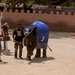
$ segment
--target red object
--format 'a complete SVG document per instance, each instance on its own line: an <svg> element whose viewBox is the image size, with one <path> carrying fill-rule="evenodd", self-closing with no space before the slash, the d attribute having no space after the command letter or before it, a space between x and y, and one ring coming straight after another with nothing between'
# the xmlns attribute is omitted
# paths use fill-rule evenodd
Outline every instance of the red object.
<svg viewBox="0 0 75 75"><path fill-rule="evenodd" d="M8 36L9 35L8 32L8 27L4 26L3 25L2 29L3 27L2 36Z"/></svg>
<svg viewBox="0 0 75 75"><path fill-rule="evenodd" d="M72 36L75 36L75 34L72 34Z"/></svg>
<svg viewBox="0 0 75 75"><path fill-rule="evenodd" d="M1 53L2 52L5 52L7 50L2 49ZM10 50L7 51L10 52Z"/></svg>

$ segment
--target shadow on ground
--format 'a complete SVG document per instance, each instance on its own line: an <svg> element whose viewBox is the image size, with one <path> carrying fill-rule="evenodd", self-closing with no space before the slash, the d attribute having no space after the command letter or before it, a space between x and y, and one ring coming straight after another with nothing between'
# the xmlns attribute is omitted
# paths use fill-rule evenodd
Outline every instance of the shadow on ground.
<svg viewBox="0 0 75 75"><path fill-rule="evenodd" d="M1 60L0 65L3 64L7 64L9 62L2 61Z"/></svg>
<svg viewBox="0 0 75 75"><path fill-rule="evenodd" d="M31 60L30 61L28 64L30 65L32 63L40 63L44 61L54 60L56 58L50 57L46 57L48 58L34 58Z"/></svg>
<svg viewBox="0 0 75 75"><path fill-rule="evenodd" d="M2 54L8 56L13 56L13 52L9 52L7 54L5 53Z"/></svg>

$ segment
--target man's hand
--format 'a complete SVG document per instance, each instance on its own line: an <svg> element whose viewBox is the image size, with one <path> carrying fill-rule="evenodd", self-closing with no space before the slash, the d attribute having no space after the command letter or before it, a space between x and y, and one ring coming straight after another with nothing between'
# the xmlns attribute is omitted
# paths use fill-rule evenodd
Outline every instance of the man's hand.
<svg viewBox="0 0 75 75"><path fill-rule="evenodd" d="M15 42L14 38L12 41Z"/></svg>

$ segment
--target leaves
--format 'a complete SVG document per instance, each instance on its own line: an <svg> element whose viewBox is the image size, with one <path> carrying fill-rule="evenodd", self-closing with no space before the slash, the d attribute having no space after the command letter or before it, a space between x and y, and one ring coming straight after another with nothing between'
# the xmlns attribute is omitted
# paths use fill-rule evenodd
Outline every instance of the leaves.
<svg viewBox="0 0 75 75"><path fill-rule="evenodd" d="M29 6L33 4L35 1L36 0L24 0L25 4L26 2L28 6L29 4Z"/></svg>
<svg viewBox="0 0 75 75"><path fill-rule="evenodd" d="M6 0L1 0L6 3L8 1Z"/></svg>

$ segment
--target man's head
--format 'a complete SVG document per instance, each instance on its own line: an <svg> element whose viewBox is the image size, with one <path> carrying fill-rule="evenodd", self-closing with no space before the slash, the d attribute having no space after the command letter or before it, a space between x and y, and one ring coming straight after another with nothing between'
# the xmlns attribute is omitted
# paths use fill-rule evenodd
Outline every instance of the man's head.
<svg viewBox="0 0 75 75"><path fill-rule="evenodd" d="M18 28L21 28L21 22L18 22L17 25Z"/></svg>

